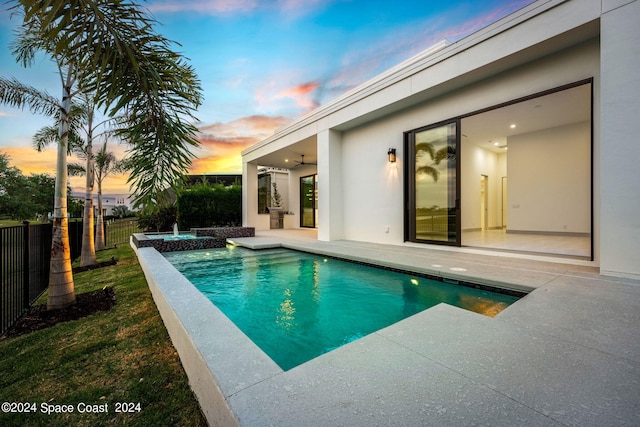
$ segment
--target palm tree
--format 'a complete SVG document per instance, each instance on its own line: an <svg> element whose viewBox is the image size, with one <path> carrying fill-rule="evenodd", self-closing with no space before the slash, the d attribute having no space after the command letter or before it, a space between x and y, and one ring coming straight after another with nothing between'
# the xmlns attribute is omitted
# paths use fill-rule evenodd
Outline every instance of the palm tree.
<svg viewBox="0 0 640 427"><path fill-rule="evenodd" d="M437 183L440 173L435 166L439 165L442 160L453 160L456 156L456 150L449 145L436 151L432 144L433 143L424 142L416 144L416 154L422 152L426 152L430 157L433 162L432 164L424 164L416 168L416 173L425 174L431 176L436 183Z"/></svg>
<svg viewBox="0 0 640 427"><path fill-rule="evenodd" d="M112 173L121 171L121 163L117 161L117 160L114 154L107 150L107 140L106 140L95 156L95 175L98 188L97 192L98 198L98 209L96 225L96 229L95 246L97 250L101 250L105 249L104 222L102 203L102 184L105 178Z"/></svg>
<svg viewBox="0 0 640 427"><path fill-rule="evenodd" d="M70 256L66 199L67 185L67 165L66 156L69 145L70 110L73 100L80 93L94 93L97 107L111 117L120 112L125 114L129 125L120 131L123 139L131 143L132 168L129 180L134 187L134 201L138 204L151 203L163 189L186 171L193 155L189 148L199 145L195 138L197 130L188 120L194 120L193 111L201 102L201 87L195 72L180 55L171 50L172 42L153 32L154 21L137 5L128 1L96 0L12 0L11 10L22 16L21 28L12 49L17 61L26 67L32 64L36 52L42 51L54 60L58 68L62 91L61 99L12 79L0 78L0 102L19 108L27 107L33 112L53 116L59 114L59 121L51 264L47 304L49 309L63 308L75 302L75 296Z"/></svg>
<svg viewBox="0 0 640 427"><path fill-rule="evenodd" d="M89 95L83 94L84 101L82 105L73 104L69 120L70 124L68 154L75 152L85 159L85 166L74 164L67 164L67 176L86 175L85 198L83 206L83 223L82 246L80 260L80 265L85 266L97 264L94 240L94 219L92 195L94 176L92 145L93 135L96 129L107 121L94 126L95 111ZM58 126L45 126L38 131L34 137L34 145L37 151L42 151L46 146L58 142ZM85 138L80 135L82 128ZM59 116L56 121L59 122Z"/></svg>

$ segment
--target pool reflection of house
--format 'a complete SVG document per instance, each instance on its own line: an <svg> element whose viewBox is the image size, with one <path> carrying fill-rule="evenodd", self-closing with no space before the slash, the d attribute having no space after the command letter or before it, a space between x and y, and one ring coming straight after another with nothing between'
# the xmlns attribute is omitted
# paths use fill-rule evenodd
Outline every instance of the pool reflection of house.
<svg viewBox="0 0 640 427"><path fill-rule="evenodd" d="M263 167L288 169L288 210L293 213L288 228L316 227L319 241L342 239L402 245L443 245L561 256L568 261L599 266L602 274L640 278L640 200L638 189L640 148L636 128L640 110L640 0L540 0L455 43L440 43L282 128L271 137L243 151L243 224L268 229L268 222L260 217L258 175ZM390 162L393 149L396 162Z"/></svg>

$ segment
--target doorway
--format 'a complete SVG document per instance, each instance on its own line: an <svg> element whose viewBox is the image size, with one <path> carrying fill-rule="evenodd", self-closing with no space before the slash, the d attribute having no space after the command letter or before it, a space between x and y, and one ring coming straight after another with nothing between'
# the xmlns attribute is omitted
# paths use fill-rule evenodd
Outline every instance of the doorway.
<svg viewBox="0 0 640 427"><path fill-rule="evenodd" d="M459 120L452 120L405 133L405 150L408 154L406 162L407 172L405 176L406 199L408 208L405 212L405 240L419 242L457 246L461 245L459 195L460 191L458 154L459 140Z"/></svg>
<svg viewBox="0 0 640 427"><path fill-rule="evenodd" d="M300 227L309 228L317 228L318 218L317 204L318 202L318 195L317 186L318 182L317 175L313 175L305 176L300 178L300 210L301 214L300 219Z"/></svg>
<svg viewBox="0 0 640 427"><path fill-rule="evenodd" d="M593 222L592 177L592 80L588 79L549 90L427 126L405 132L405 236L405 241L458 246L475 246L507 251L542 253L593 260L592 237Z"/></svg>
<svg viewBox="0 0 640 427"><path fill-rule="evenodd" d="M488 209L489 205L488 200L488 176L483 174L480 177L480 217L481 231L486 231L488 228Z"/></svg>
<svg viewBox="0 0 640 427"><path fill-rule="evenodd" d="M505 176L501 178L502 196L502 214L501 225L503 229L507 229L507 211L508 213L507 206L507 177Z"/></svg>

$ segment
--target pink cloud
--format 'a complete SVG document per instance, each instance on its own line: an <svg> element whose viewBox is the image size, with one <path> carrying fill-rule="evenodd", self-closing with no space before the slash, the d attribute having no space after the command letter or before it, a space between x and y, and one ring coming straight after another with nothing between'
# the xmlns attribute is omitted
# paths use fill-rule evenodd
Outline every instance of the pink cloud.
<svg viewBox="0 0 640 427"><path fill-rule="evenodd" d="M321 85L317 82L308 82L291 87L283 89L275 95L275 99L284 99L288 98L294 100L297 106L308 109L312 109L318 107L318 103L314 99L313 95L315 90Z"/></svg>
<svg viewBox="0 0 640 427"><path fill-rule="evenodd" d="M276 129L290 122L290 119L281 116L271 117L273 116L254 115L240 118L227 123L216 123L199 127L203 141L209 138L217 140L231 142L239 139L250 138L254 139L256 138L263 139L273 134Z"/></svg>
<svg viewBox="0 0 640 427"><path fill-rule="evenodd" d="M271 111L277 111L288 108L292 106L296 107L295 115L301 114L316 108L320 105L317 99L317 91L320 87L321 83L317 81L307 82L290 86L284 86L291 80L286 78L282 78L278 80L272 80L261 86L255 93L255 98L258 104L268 106Z"/></svg>
<svg viewBox="0 0 640 427"><path fill-rule="evenodd" d="M197 156L192 162L191 173L214 173L218 172L239 173L242 168L240 151L264 139L273 134L275 130L289 123L291 119L281 116L277 116L251 115L253 116L242 117L227 123L216 123L199 127L200 134L198 138L201 145L194 152Z"/></svg>
<svg viewBox="0 0 640 427"><path fill-rule="evenodd" d="M195 0L179 1L166 0L152 3L148 9L153 12L167 13L186 12L184 11L203 13L216 15L221 14L244 13L254 10L258 5L258 0Z"/></svg>

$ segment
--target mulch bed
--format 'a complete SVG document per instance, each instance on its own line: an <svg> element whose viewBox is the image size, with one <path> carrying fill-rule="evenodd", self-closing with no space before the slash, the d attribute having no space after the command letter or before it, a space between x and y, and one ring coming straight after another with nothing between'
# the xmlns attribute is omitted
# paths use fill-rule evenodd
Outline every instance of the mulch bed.
<svg viewBox="0 0 640 427"><path fill-rule="evenodd" d="M117 264L117 260L113 257L109 260L97 263L92 265L75 267L72 269L73 274L100 268L108 266L112 266Z"/></svg>
<svg viewBox="0 0 640 427"><path fill-rule="evenodd" d="M47 310L46 304L31 307L13 326L0 340L8 338L15 337L52 326L58 323L79 319L101 311L109 311L116 303L115 293L112 287L106 287L100 290L76 295L76 303L63 309L55 310Z"/></svg>

